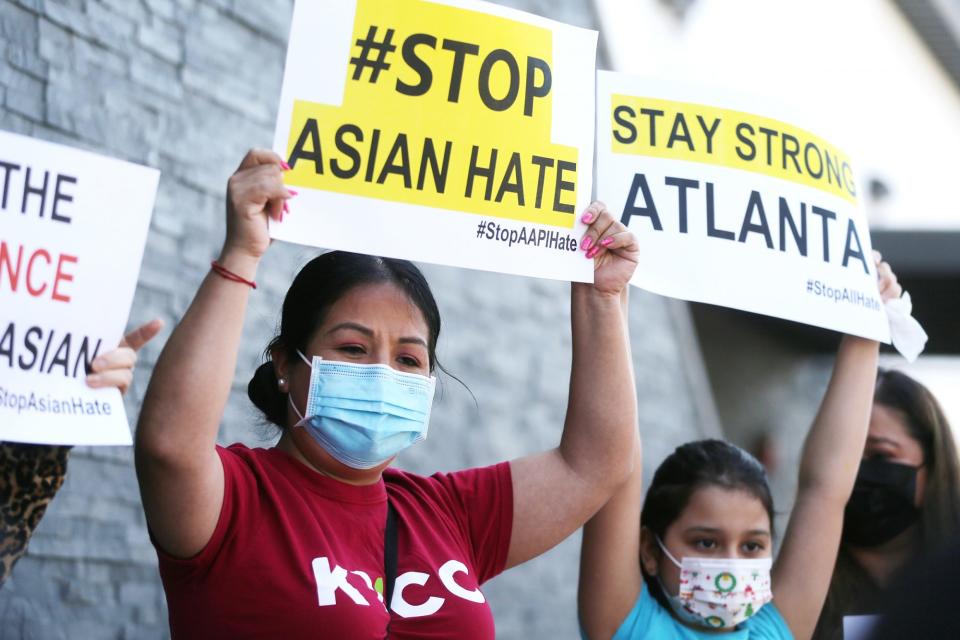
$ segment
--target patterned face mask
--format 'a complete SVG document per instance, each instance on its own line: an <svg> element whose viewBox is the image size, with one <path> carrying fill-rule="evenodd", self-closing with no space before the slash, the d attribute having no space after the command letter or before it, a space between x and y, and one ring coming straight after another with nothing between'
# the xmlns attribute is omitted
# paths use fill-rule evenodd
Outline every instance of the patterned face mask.
<svg viewBox="0 0 960 640"><path fill-rule="evenodd" d="M692 624L714 628L731 628L742 623L757 613L763 605L772 600L770 571L772 566L772 558L754 559L720 559L683 557L679 563L657 536L658 544L666 555L680 570L679 594L671 594L661 587L671 604L673 610L679 618Z"/></svg>

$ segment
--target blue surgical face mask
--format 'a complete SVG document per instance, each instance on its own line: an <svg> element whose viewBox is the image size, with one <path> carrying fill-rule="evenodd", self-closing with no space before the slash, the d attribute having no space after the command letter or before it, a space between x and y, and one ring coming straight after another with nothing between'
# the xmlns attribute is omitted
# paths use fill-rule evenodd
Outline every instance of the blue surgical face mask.
<svg viewBox="0 0 960 640"><path fill-rule="evenodd" d="M327 361L315 356L312 363L298 350L299 356L312 368L305 414L301 414L290 397L290 403L300 420L295 426L302 427L332 456L345 465L355 469L368 469L378 466L411 445L426 438L435 387L435 378L397 371L384 364L361 364Z"/></svg>

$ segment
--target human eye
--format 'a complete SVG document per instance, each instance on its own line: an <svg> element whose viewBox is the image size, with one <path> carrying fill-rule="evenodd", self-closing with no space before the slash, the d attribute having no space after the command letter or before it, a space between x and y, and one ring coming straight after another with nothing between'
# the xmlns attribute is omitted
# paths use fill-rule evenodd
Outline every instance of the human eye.
<svg viewBox="0 0 960 640"><path fill-rule="evenodd" d="M762 542L758 541L747 541L742 545L742 549L745 553L750 554L757 554L765 550L765 546Z"/></svg>
<svg viewBox="0 0 960 640"><path fill-rule="evenodd" d="M337 350L345 354L352 356L363 356L366 352L365 348L359 344L345 344L338 347L337 346Z"/></svg>
<svg viewBox="0 0 960 640"><path fill-rule="evenodd" d="M701 538L694 540L694 547L701 551L709 551L713 550L717 548L717 543L715 539L709 538Z"/></svg>
<svg viewBox="0 0 960 640"><path fill-rule="evenodd" d="M397 358L398 363L405 367L419 369L421 366L420 360L413 356L407 355L402 355Z"/></svg>

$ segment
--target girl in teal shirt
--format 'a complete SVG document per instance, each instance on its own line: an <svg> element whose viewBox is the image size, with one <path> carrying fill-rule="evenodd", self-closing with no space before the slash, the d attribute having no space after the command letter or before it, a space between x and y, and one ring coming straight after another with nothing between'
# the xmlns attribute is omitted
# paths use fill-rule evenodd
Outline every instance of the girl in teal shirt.
<svg viewBox="0 0 960 640"><path fill-rule="evenodd" d="M641 511L640 441L637 436L634 468L630 479L584 527L578 602L583 637L590 640L687 639L761 640L810 639L830 583L842 530L844 507L851 493L866 440L877 368L878 342L846 335L841 342L831 381L804 446L796 500L776 563L772 563L773 503L765 472L755 457L718 439L689 443L678 448L657 469ZM888 265L878 259L879 291L884 300L901 296L901 289Z"/></svg>

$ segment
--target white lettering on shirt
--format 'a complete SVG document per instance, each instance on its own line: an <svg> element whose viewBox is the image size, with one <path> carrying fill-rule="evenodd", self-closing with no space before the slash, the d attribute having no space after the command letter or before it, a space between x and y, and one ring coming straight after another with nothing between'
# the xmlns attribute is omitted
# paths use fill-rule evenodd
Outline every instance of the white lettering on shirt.
<svg viewBox="0 0 960 640"><path fill-rule="evenodd" d="M420 605L412 605L404 600L403 591L408 585L413 584L424 586L429 578L429 574L418 572L409 572L399 575L396 579L390 609L403 618L420 617L431 615L440 609L445 601L443 598L432 596Z"/></svg>
<svg viewBox="0 0 960 640"><path fill-rule="evenodd" d="M440 567L438 574L441 581L450 593L463 599L477 603L484 603L485 599L480 590L476 589L471 591L464 588L457 583L452 576L457 573L469 573L467 567L462 563L456 560L450 560Z"/></svg>
<svg viewBox="0 0 960 640"><path fill-rule="evenodd" d="M358 590L347 582L347 571L337 565L331 572L329 561L326 557L319 557L312 560L312 567L317 587L317 593L319 606L330 606L336 604L336 591L339 589L358 605L369 606L369 603Z"/></svg>
<svg viewBox="0 0 960 640"><path fill-rule="evenodd" d="M352 574L361 580L366 588L375 593L379 601L383 604L384 596L376 590L368 573L360 570L350 571L335 565L331 569L331 563L327 557L317 557L312 560L312 568L317 587L318 606L333 606L337 604L336 593L338 589L357 605L368 606L370 603L359 590L348 582L348 576ZM431 596L420 604L412 604L404 597L404 591L409 585L425 586L431 577L428 573L411 571L401 574L396 578L390 609L402 618L412 618L428 616L438 612L445 602L445 597ZM469 568L463 563L456 560L449 560L441 566L437 572L440 581L451 595L472 602L480 604L485 603L485 597L479 589L469 590L457 582L455 578L456 574L470 575Z"/></svg>

